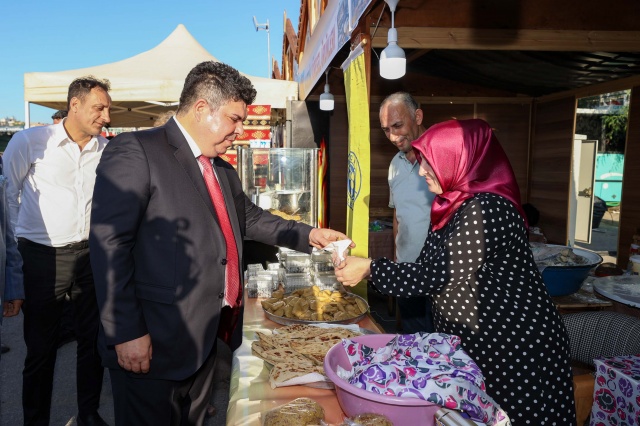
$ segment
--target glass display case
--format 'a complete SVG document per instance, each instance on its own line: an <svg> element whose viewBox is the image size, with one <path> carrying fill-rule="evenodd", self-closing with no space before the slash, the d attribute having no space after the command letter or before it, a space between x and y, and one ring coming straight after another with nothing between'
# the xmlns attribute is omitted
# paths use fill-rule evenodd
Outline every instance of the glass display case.
<svg viewBox="0 0 640 426"><path fill-rule="evenodd" d="M317 184L318 166L318 148L260 148L238 147L237 168L245 193L258 206L272 213L287 219L291 219L303 222L313 226L317 226L318 192Z"/></svg>

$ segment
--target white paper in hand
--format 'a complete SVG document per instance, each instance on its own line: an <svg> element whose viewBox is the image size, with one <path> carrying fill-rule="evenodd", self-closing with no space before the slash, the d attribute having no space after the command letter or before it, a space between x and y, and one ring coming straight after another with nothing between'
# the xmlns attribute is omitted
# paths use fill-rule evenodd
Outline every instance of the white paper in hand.
<svg viewBox="0 0 640 426"><path fill-rule="evenodd" d="M332 261L335 266L339 266L346 258L347 253L352 242L353 241L349 239L346 239L333 242L324 247L323 250L327 251L332 253Z"/></svg>

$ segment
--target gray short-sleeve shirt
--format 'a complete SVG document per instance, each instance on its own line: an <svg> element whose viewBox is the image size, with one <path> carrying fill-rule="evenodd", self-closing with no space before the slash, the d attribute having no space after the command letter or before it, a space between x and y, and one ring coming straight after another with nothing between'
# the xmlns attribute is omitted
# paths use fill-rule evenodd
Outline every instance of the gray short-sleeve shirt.
<svg viewBox="0 0 640 426"><path fill-rule="evenodd" d="M418 256L425 242L430 223L431 204L435 195L429 191L424 177L419 176L419 165L417 161L412 164L406 157L404 152L398 152L392 160L389 168L388 179L390 190L390 198L389 207L396 209L396 217L398 224L398 232L396 238L396 254L398 262L414 262Z"/></svg>

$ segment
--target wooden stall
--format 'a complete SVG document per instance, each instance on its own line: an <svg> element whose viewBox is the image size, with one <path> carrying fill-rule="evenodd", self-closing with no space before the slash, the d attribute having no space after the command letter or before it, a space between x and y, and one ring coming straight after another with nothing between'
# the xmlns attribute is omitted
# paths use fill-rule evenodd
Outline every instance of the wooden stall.
<svg viewBox="0 0 640 426"><path fill-rule="evenodd" d="M287 35L284 40L283 79L300 80L300 99L316 103L325 86L325 70L329 71L329 83L336 102L333 112L317 112L331 116L328 138L331 173L329 178L330 226L345 230L347 143L348 122L343 74L339 67L358 40L371 39L363 48L369 53L368 71L371 135L370 217L392 216L387 206L389 194L386 171L396 149L384 138L378 118L378 107L384 96L399 90L408 91L418 100L425 113L426 126L451 118L483 118L492 125L512 162L524 201L534 204L540 211L542 225L550 243L565 244L568 240L572 146L575 130L577 98L632 88L628 120L622 205L619 222L618 265L626 267L631 236L640 229L640 175L637 171L640 153L640 19L640 2L628 0L605 4L592 0L570 0L561 7L553 0L496 0L485 2L470 0L400 0L395 13L395 27L398 33L398 45L404 49L407 59L407 74L398 80L386 80L379 77L378 56L387 43L387 32L391 25L391 16L384 0L352 1L352 5L366 5L344 45L327 54L329 24L322 21L346 0L324 0L317 2L302 0L297 37ZM316 40L323 46L322 50L312 49Z"/></svg>

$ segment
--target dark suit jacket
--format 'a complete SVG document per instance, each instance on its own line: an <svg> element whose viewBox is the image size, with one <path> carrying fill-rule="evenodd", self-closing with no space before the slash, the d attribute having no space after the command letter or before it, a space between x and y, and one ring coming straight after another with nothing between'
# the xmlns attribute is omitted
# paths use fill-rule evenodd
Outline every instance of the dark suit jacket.
<svg viewBox="0 0 640 426"><path fill-rule="evenodd" d="M97 170L91 218L90 252L101 319L99 346L104 365L109 368L119 368L114 346L150 333L153 349L150 371L140 377L180 380L190 376L200 367L215 345L224 290L225 241L196 159L174 120L170 120L166 125L149 130L118 135L106 147ZM260 209L245 196L237 174L231 165L216 157L214 164L224 195L242 263L244 237L265 243L309 252L310 226L282 219Z"/></svg>

